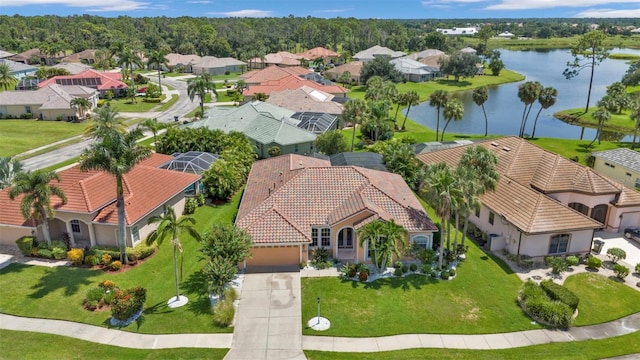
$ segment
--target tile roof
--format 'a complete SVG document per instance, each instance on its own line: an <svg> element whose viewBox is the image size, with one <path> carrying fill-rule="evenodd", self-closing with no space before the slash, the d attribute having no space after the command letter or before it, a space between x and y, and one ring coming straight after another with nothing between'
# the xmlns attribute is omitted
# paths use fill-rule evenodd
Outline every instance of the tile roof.
<svg viewBox="0 0 640 360"><path fill-rule="evenodd" d="M626 148L619 148L615 149L597 152L592 153L593 156L614 164L625 167L633 171L640 173L640 152Z"/></svg>
<svg viewBox="0 0 640 360"><path fill-rule="evenodd" d="M452 167L456 165L466 148L470 146L480 145L492 151L498 159L498 171L501 177L496 190L482 196L481 201L495 212L505 216L507 220L525 232L532 233L598 228L603 225L544 195L559 192L572 192L592 195L613 194L620 192L619 185L588 168L545 150L518 137L507 137L478 143L471 145L465 145L417 155L418 159L426 164L443 162Z"/></svg>
<svg viewBox="0 0 640 360"><path fill-rule="evenodd" d="M97 50L93 49L88 49L83 51L76 53L70 55L62 58L61 61L63 63L79 63L86 59L87 60L91 60L95 61L96 57L95 55Z"/></svg>
<svg viewBox="0 0 640 360"><path fill-rule="evenodd" d="M258 84L269 81L274 80L278 80L291 75L297 76L307 74L311 72L310 70L297 66L293 67L289 67L283 68L275 66L271 66L266 68L258 70L254 70L243 74L240 77L248 84Z"/></svg>
<svg viewBox="0 0 640 360"><path fill-rule="evenodd" d="M329 161L290 154L255 162L251 170L239 209L236 225L247 230L252 236L255 243L305 243L310 241L311 227L315 225L332 225L358 213L367 212L374 218L388 219L393 218L409 231L420 231L437 230L413 193L399 175L351 166L331 167Z"/></svg>
<svg viewBox="0 0 640 360"><path fill-rule="evenodd" d="M412 59L415 60L419 60L427 57L440 56L444 55L446 54L442 51L435 49L427 49L420 52L413 53L406 56L406 58Z"/></svg>
<svg viewBox="0 0 640 360"><path fill-rule="evenodd" d="M212 56L204 56L198 61L196 61L191 65L195 67L206 68L217 68L229 66L233 66L246 65L246 63L231 57L219 58Z"/></svg>
<svg viewBox="0 0 640 360"><path fill-rule="evenodd" d="M295 54L310 61L320 57L338 57L341 55L340 54L334 51L321 47L318 47L311 49L304 52L299 53Z"/></svg>
<svg viewBox="0 0 640 360"><path fill-rule="evenodd" d="M376 45L370 48L359 52L352 56L353 58L361 61L373 60L377 56L388 56L392 58L397 58L407 55L401 51L397 51L378 45Z"/></svg>
<svg viewBox="0 0 640 360"><path fill-rule="evenodd" d="M175 66L179 64L185 65L192 64L192 65L200 61L201 57L197 55L193 54L186 55L174 53L168 53L165 57L168 61L168 66Z"/></svg>
<svg viewBox="0 0 640 360"><path fill-rule="evenodd" d="M61 63L51 66L51 68L56 68L63 69L67 70L70 74L77 74L92 68L90 65L88 65L81 63Z"/></svg>
<svg viewBox="0 0 640 360"><path fill-rule="evenodd" d="M265 102L278 106L289 109L293 111L318 112L330 114L342 114L343 109L343 105L332 101L334 95L328 93L308 86L303 86L297 89L278 91L273 91Z"/></svg>
<svg viewBox="0 0 640 360"><path fill-rule="evenodd" d="M445 54L442 55L430 56L422 58L418 60L421 63L434 68L439 69L441 60L445 60L449 58L449 56Z"/></svg>
<svg viewBox="0 0 640 360"><path fill-rule="evenodd" d="M398 58L390 60L390 63L394 64L395 68L403 74L410 74L427 75L432 73L428 66L418 61L406 58Z"/></svg>
<svg viewBox="0 0 640 360"><path fill-rule="evenodd" d="M61 86L54 83L36 90L24 90L0 92L0 105L37 105L42 109L71 109L70 103L74 97L90 97L95 91L95 90L80 86Z"/></svg>
<svg viewBox="0 0 640 360"><path fill-rule="evenodd" d="M9 57L15 55L14 53L9 52L2 50L0 50L0 59L3 58Z"/></svg>
<svg viewBox="0 0 640 360"><path fill-rule="evenodd" d="M272 80L249 86L242 94L246 96L252 96L257 93L263 93L267 95L277 91L294 90L306 86L332 94L345 94L348 90L338 85L324 85L292 75L289 75L285 77L277 80Z"/></svg>
<svg viewBox="0 0 640 360"><path fill-rule="evenodd" d="M331 69L324 71L329 74L333 74L334 76L338 77L347 70L353 77L359 78L364 62L360 61L352 61L336 67Z"/></svg>
<svg viewBox="0 0 640 360"><path fill-rule="evenodd" d="M29 72L33 72L38 71L36 67L19 62L14 61L7 59L0 59L0 64L4 64L8 66L11 73Z"/></svg>
<svg viewBox="0 0 640 360"><path fill-rule="evenodd" d="M171 171L157 168L161 164L171 159L170 155L155 154L144 160L123 177L124 186L126 223L130 225L135 223L148 213L184 190L199 179L199 175ZM117 213L115 201L115 178L107 173L98 171L81 171L78 165L60 172L61 182L53 182L63 190L67 198L67 204L62 205L60 199L52 198L52 205L60 212L64 211L95 214L93 221L99 223L117 224ZM19 201L10 201L7 194L8 188L0 192L0 206L3 210L0 215L0 223L12 225L24 225L24 219L20 216Z"/></svg>
<svg viewBox="0 0 640 360"><path fill-rule="evenodd" d="M53 83L65 85L82 85L100 90L127 89L127 85L121 81L122 77L121 73L117 72L101 72L91 69L87 69L75 75L56 76L38 84L39 87L43 87Z"/></svg>
<svg viewBox="0 0 640 360"><path fill-rule="evenodd" d="M249 63L262 63L264 58L264 64L280 65L293 66L298 66L301 64L299 60L301 56L284 51L279 51L281 52L267 54L262 58L258 57L248 60Z"/></svg>

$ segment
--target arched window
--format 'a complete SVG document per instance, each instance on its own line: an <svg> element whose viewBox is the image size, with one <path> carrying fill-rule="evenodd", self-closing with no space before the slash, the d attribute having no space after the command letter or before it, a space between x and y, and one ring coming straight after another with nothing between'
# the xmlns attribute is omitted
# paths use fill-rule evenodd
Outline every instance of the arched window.
<svg viewBox="0 0 640 360"><path fill-rule="evenodd" d="M568 208L569 207L585 215L587 215L589 207L579 202L572 202L568 204Z"/></svg>
<svg viewBox="0 0 640 360"><path fill-rule="evenodd" d="M431 249L432 247L432 241L431 237L423 234L419 234L421 235L416 235L411 238L411 241L414 246L424 249Z"/></svg>
<svg viewBox="0 0 640 360"><path fill-rule="evenodd" d="M354 236L354 232L353 228L349 227L348 228L344 228L339 231L337 240L338 242L338 248L353 248Z"/></svg>
<svg viewBox="0 0 640 360"><path fill-rule="evenodd" d="M608 209L608 205L606 204L602 204L595 206L592 210L591 214L591 218L604 224L605 222Z"/></svg>

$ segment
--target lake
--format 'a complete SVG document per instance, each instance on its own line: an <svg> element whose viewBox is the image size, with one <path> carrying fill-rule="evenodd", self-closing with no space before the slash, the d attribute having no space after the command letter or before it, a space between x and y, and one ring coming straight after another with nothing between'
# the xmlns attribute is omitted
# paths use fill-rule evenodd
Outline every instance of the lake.
<svg viewBox="0 0 640 360"><path fill-rule="evenodd" d="M586 69L578 76L568 81L562 74L568 60L572 60L570 50L564 49L545 51L511 51L501 49L501 58L507 68L527 76L523 82L505 84L489 88L489 99L484 103L489 123L489 134L510 135L518 135L524 106L517 96L518 86L525 81L539 81L544 87L551 86L558 90L557 104L541 112L536 129L536 137L551 137L573 139L580 139L583 128L565 123L553 117L554 112L571 108L584 108L588 91L590 70ZM464 103L464 118L459 121L452 121L447 128L447 133L474 134L484 134L485 123L482 109L472 101L472 91L463 91L453 95ZM594 106L606 92L606 87L612 83L620 80L628 68L628 61L607 59L595 69L590 106ZM426 102L411 108L410 117L417 122L435 130L436 124L436 110ZM530 134L536 114L540 107L536 101L529 116L525 133ZM583 139L593 139L596 132L594 128L584 128ZM640 55L640 50L624 49L614 49L610 53L623 53ZM602 134L611 136L617 140L621 140L623 135L611 134ZM445 124L441 113L441 129ZM625 136L625 141L631 139Z"/></svg>

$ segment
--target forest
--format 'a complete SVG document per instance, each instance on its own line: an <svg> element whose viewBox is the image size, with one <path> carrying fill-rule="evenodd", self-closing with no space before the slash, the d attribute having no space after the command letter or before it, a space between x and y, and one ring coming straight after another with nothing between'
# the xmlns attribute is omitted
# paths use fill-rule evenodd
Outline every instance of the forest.
<svg viewBox="0 0 640 360"><path fill-rule="evenodd" d="M117 43L126 43L132 49L146 50L159 49L169 52L247 59L278 51L298 52L320 46L333 49L348 57L357 52L375 45L382 45L396 50L419 51L429 47L445 51L463 46L463 39L459 37L447 37L436 32L436 28L479 26L485 29L479 36L490 36L507 30L517 36L546 39L553 37L566 37L581 35L590 30L590 24L598 24L599 28L612 35L630 36L630 28L640 27L640 19L449 19L445 20L431 19L376 19L295 17L273 18L135 17L122 16L113 18L88 15L65 16L11 16L1 15L0 20L0 49L17 53L36 47L52 53L111 48Z"/></svg>

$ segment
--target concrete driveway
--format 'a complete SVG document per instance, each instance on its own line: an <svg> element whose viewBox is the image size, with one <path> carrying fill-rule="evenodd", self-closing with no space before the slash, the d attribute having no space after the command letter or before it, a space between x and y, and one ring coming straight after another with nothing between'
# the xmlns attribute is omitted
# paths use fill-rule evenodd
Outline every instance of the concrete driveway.
<svg viewBox="0 0 640 360"><path fill-rule="evenodd" d="M231 349L224 359L230 360L305 359L302 349L302 332L301 309L300 278L299 272L283 272L281 273L264 273L246 274L244 280L235 322L233 341Z"/></svg>
<svg viewBox="0 0 640 360"><path fill-rule="evenodd" d="M626 259L620 261L630 268L632 273L636 264L640 263L640 244L633 240L625 238L622 233L615 233L600 231L602 232L596 232L594 239L600 238L604 241L604 245L600 254L606 256L607 250L614 247L623 249L626 253Z"/></svg>

